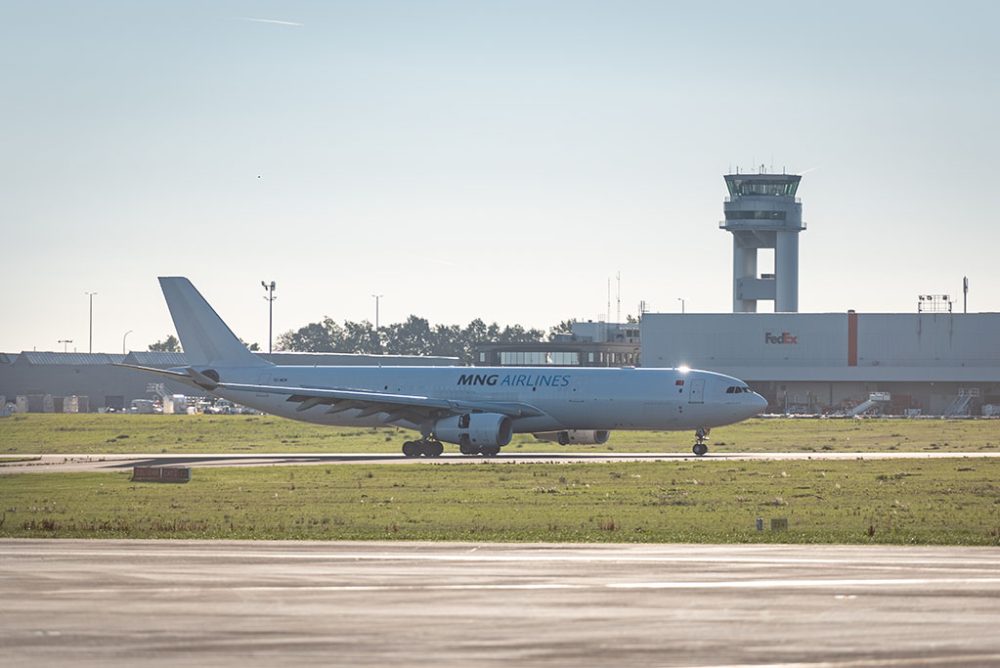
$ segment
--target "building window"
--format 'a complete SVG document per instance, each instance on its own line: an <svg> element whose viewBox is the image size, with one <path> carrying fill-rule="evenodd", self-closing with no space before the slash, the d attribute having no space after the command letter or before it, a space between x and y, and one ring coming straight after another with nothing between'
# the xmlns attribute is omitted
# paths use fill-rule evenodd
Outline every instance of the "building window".
<svg viewBox="0 0 1000 668"><path fill-rule="evenodd" d="M777 220L782 221L786 220L786 212L782 211L726 211L725 216L726 220Z"/></svg>

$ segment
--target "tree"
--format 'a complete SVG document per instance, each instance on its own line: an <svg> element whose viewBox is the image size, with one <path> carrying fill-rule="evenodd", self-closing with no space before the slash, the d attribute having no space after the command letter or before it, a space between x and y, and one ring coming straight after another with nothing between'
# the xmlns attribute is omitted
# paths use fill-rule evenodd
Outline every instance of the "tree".
<svg viewBox="0 0 1000 668"><path fill-rule="evenodd" d="M433 326L425 319L412 315L406 321L381 327L377 332L369 321L355 322L347 321L341 326L326 317L323 321L309 324L297 330L287 332L279 336L277 342L277 350L312 352L329 352L408 355L430 355L456 357L466 364L473 363L476 346L486 343L518 343L543 341L545 332L537 329L525 329L519 325L500 327L496 322L488 325L481 319L474 320L467 326L438 324Z"/></svg>
<svg viewBox="0 0 1000 668"><path fill-rule="evenodd" d="M177 353L182 352L179 340L172 334L166 337L163 341L159 341L149 345L148 350L156 352L170 352Z"/></svg>
<svg viewBox="0 0 1000 668"><path fill-rule="evenodd" d="M286 332L278 337L276 349L286 351L321 352L337 352L339 343L343 340L343 330L330 317L325 317L321 322L308 324L298 330Z"/></svg>
<svg viewBox="0 0 1000 668"><path fill-rule="evenodd" d="M251 352L260 352L260 347L258 343L247 344L247 342L240 338L240 342Z"/></svg>
<svg viewBox="0 0 1000 668"><path fill-rule="evenodd" d="M548 337L549 341L553 341L557 335L566 334L572 334L573 325L576 323L576 319L569 319L560 322L560 323L554 326L550 327Z"/></svg>
<svg viewBox="0 0 1000 668"><path fill-rule="evenodd" d="M348 321L344 323L342 339L336 344L339 352L353 352L369 354L376 354L381 352L380 338L371 323L366 320L359 323Z"/></svg>
<svg viewBox="0 0 1000 668"><path fill-rule="evenodd" d="M385 352L390 354L413 355L433 355L433 347L432 333L429 323L426 319L411 315L405 322L392 324L385 328Z"/></svg>

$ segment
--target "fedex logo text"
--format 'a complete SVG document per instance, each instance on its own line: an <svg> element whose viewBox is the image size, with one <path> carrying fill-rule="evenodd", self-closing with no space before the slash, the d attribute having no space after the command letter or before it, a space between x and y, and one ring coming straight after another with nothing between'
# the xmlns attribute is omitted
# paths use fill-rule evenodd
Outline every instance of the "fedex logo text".
<svg viewBox="0 0 1000 668"><path fill-rule="evenodd" d="M770 332L765 332L765 343L770 344L797 344L797 336L794 336L787 332L783 332L779 334L773 334Z"/></svg>

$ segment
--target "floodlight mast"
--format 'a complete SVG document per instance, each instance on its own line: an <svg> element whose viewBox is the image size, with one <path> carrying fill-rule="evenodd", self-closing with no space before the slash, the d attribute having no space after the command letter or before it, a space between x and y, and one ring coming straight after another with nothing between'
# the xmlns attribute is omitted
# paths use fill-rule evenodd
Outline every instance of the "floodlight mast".
<svg viewBox="0 0 1000 668"><path fill-rule="evenodd" d="M272 354L273 328L273 302L278 298L274 295L274 291L276 288L276 284L273 280L268 283L264 281L261 281L261 285L268 294L263 298L269 303L269 323L268 346L268 353Z"/></svg>
<svg viewBox="0 0 1000 668"><path fill-rule="evenodd" d="M375 328L376 342L380 353L381 351L381 340L379 332L379 307L381 298L385 296L382 294L372 294L372 296L375 300Z"/></svg>
<svg viewBox="0 0 1000 668"><path fill-rule="evenodd" d="M93 353L92 345L93 337L93 296L99 293L95 292L85 292L85 294L89 296L89 341L88 352Z"/></svg>

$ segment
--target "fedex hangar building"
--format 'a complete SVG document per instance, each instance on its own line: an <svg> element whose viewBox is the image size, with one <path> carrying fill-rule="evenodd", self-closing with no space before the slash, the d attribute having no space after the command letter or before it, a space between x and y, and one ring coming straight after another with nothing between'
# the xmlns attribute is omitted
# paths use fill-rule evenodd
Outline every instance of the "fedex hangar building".
<svg viewBox="0 0 1000 668"><path fill-rule="evenodd" d="M915 314L861 314L851 312L816 314L786 313L685 314L645 314L640 323L643 367L686 366L720 372L742 379L769 400L771 412L814 413L846 411L868 400L874 392L889 395L881 408L887 414L905 414L907 410L936 415L977 415L984 405L1000 405L1000 314L919 313Z"/></svg>

